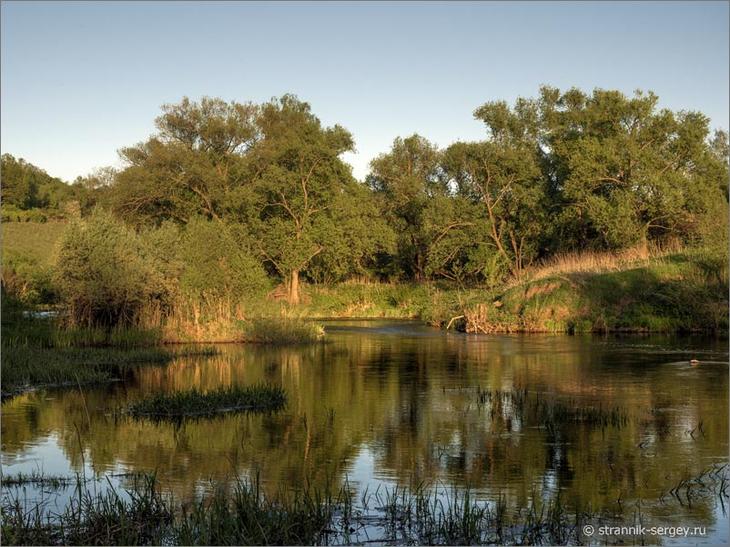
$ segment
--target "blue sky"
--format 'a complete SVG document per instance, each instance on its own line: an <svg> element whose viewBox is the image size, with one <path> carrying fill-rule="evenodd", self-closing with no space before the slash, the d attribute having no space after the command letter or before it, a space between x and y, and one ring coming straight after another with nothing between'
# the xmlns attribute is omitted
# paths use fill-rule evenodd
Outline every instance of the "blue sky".
<svg viewBox="0 0 730 547"><path fill-rule="evenodd" d="M452 2L369 3L99 2L2 2L1 149L23 158L68 181L103 165L119 165L116 149L148 138L161 104L205 95L245 101L263 101L290 91L309 102L324 124L340 123L353 133L358 152L347 156L358 178L365 176L370 159L387 150L395 137L418 133L444 146L456 140L482 139L485 130L471 115L474 109L488 100L535 96L541 83L559 87L612 88L629 93L637 88L654 90L665 108L703 110L716 128L728 128L729 11L727 2L506 3Z"/></svg>

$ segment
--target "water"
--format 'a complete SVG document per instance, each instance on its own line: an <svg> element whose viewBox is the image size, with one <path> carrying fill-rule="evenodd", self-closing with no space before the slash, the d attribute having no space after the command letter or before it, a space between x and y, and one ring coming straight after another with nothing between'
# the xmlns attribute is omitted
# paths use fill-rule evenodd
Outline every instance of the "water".
<svg viewBox="0 0 730 547"><path fill-rule="evenodd" d="M225 345L218 356L182 358L164 366L139 367L123 382L92 388L35 392L17 397L2 404L2 468L5 475L34 472L59 475L113 476L112 484L126 486L125 472L155 472L165 488L186 500L235 475L259 476L267 490L301 487L305 478L318 487L348 485L359 491L422 483L447 487L468 487L482 500L504 497L511 508L524 505L537 496L545 501L559 495L565 504L602 510L640 506L646 522L668 526L707 526L707 536L692 538L692 542L728 542L728 521L717 496L706 495L682 504L666 493L680 481L728 460L728 342L698 337L614 337L538 335L467 335L443 332L409 321L334 321L327 324L327 343L295 348ZM267 382L283 385L290 397L285 411L268 415L233 415L178 424L163 424L120 417L113 411L153 392ZM585 423L569 423L550 429L506 403L495 410L478 402L478 390L526 390L529 396L569 405L618 410L627 417L626 425L602 427Z"/></svg>

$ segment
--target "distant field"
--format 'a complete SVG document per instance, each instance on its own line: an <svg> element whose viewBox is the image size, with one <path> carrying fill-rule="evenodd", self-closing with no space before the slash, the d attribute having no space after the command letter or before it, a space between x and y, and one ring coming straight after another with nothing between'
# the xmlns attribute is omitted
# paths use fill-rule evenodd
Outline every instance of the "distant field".
<svg viewBox="0 0 730 547"><path fill-rule="evenodd" d="M45 223L23 222L4 222L0 228L2 235L2 249L3 255L9 252L34 258L41 264L51 264L54 247L65 227L65 222L54 221Z"/></svg>

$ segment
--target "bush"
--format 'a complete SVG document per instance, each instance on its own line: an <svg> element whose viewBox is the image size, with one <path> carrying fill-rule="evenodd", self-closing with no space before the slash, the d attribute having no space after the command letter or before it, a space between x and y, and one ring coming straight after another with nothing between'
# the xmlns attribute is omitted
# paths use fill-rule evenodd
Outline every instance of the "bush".
<svg viewBox="0 0 730 547"><path fill-rule="evenodd" d="M253 296L262 296L270 287L270 282L262 265L249 250L246 244L246 234L237 228L220 222L194 218L186 225L182 235L178 255L185 265L180 281L182 292L205 298L230 298L247 299Z"/></svg>
<svg viewBox="0 0 730 547"><path fill-rule="evenodd" d="M270 288L270 282L262 265L254 256L247 244L247 234L237 226L195 217L182 227L170 222L164 224L159 228L146 231L141 235L149 247L156 250L164 264L166 274L178 280L181 294L188 299L199 300L209 304L223 299L234 303L262 297Z"/></svg>
<svg viewBox="0 0 730 547"><path fill-rule="evenodd" d="M53 269L49 266L40 263L35 257L14 251L3 252L2 283L4 290L26 305L51 304L55 303L58 295L53 283Z"/></svg>
<svg viewBox="0 0 730 547"><path fill-rule="evenodd" d="M68 318L72 324L91 326L110 326L120 324L134 324L142 308L155 301L164 305L170 302L175 291L174 285L163 273L164 269L156 252L150 248L130 229L107 213L97 209L87 220L77 220L68 225L60 243L56 273L56 283L64 301L68 307Z"/></svg>

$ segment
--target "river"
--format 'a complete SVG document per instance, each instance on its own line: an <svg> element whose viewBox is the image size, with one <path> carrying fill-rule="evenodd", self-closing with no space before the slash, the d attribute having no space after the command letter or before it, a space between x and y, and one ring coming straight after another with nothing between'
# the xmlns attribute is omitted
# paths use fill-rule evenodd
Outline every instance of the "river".
<svg viewBox="0 0 730 547"><path fill-rule="evenodd" d="M703 337L519 335L469 335L440 331L413 321L327 321L325 343L300 347L222 345L217 356L180 358L167 365L140 366L124 381L92 388L38 391L14 398L2 404L2 467L4 475L38 472L53 475L115 476L113 484L125 486L125 472L155 472L162 485L180 498L190 498L233 476L259 476L266 490L300 487L305 479L316 486L345 484L360 493L400 485L426 484L470 489L480 499L504 498L509 506L523 506L536 497L546 500L559 495L567 505L602 510L640 506L647 524L707 527L706 535L692 539L692 543L728 542L728 521L719 495L699 495L688 503L668 493L680 482L728 462L728 341ZM173 424L130 419L115 411L152 392L261 382L280 384L289 393L286 409L274 414L240 414ZM620 417L621 422L600 424L572 418L551 427L504 395L518 393L567 408L586 408Z"/></svg>

